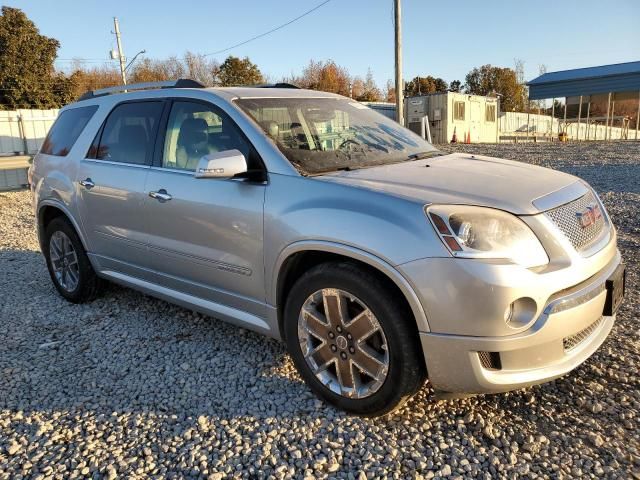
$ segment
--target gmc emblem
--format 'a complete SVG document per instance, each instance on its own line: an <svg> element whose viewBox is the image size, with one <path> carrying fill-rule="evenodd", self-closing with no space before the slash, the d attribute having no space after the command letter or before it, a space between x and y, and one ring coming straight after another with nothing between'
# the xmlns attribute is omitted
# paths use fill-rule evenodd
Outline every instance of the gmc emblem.
<svg viewBox="0 0 640 480"><path fill-rule="evenodd" d="M597 204L593 203L589 205L583 210L576 213L576 217L582 229L586 228L596 223L596 221L602 217L602 213L600 208Z"/></svg>

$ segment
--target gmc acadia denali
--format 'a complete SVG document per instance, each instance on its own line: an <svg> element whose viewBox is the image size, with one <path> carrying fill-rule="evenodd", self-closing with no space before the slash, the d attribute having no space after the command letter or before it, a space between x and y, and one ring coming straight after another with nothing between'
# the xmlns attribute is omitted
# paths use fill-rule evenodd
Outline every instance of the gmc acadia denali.
<svg viewBox="0 0 640 480"><path fill-rule="evenodd" d="M283 340L302 377L316 394L341 409L364 415L380 415L397 408L428 380L440 396L509 391L558 378L586 360L608 337L624 292L624 271L613 225L595 191L582 180L567 174L522 163L468 154L443 154L414 133L349 98L285 85L240 88L204 88L195 81L182 80L95 90L62 110L29 171L40 243L53 283L61 295L72 302L90 301L98 292L103 278L183 306Z"/></svg>

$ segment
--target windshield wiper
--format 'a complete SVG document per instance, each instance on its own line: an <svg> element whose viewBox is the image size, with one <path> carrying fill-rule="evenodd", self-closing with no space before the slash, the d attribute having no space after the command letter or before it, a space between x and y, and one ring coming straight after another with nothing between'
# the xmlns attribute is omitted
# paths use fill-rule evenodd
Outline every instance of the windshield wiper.
<svg viewBox="0 0 640 480"><path fill-rule="evenodd" d="M408 156L407 158L411 160L417 160L429 158L433 156L441 156L442 152L436 150L434 151L420 152Z"/></svg>
<svg viewBox="0 0 640 480"><path fill-rule="evenodd" d="M305 176L311 177L316 176L321 176L332 173L340 171L348 171L346 172L357 170L361 168L362 167L356 167L344 166L342 167L334 168L329 170L325 170L317 172L310 173L306 173Z"/></svg>

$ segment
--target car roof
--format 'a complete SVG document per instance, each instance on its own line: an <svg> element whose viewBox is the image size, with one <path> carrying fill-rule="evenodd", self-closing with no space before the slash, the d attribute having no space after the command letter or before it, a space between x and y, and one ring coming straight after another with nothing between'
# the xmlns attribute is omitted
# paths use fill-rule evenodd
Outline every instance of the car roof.
<svg viewBox="0 0 640 480"><path fill-rule="evenodd" d="M314 90L291 88L237 87L212 87L205 89L215 93L228 99L241 98L345 98L340 95L333 93Z"/></svg>
<svg viewBox="0 0 640 480"><path fill-rule="evenodd" d="M289 88L259 87L216 87L194 88L154 88L133 90L126 92L104 94L79 100L65 106L64 109L86 105L113 104L130 100L138 100L155 98L178 97L202 98L202 94L212 94L228 102L236 99L249 98L319 98L346 99L346 97L332 93L307 89Z"/></svg>

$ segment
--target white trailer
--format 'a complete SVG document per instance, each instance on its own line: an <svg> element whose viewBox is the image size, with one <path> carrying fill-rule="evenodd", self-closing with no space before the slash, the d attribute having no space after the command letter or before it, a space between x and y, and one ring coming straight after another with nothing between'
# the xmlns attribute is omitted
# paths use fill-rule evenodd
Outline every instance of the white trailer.
<svg viewBox="0 0 640 480"><path fill-rule="evenodd" d="M472 143L497 143L499 136L497 117L499 106L497 98L450 92L445 92L405 98L405 125L420 135L423 130L423 119L427 117L433 143L448 143L452 141L455 131L457 142L463 143L468 140Z"/></svg>

